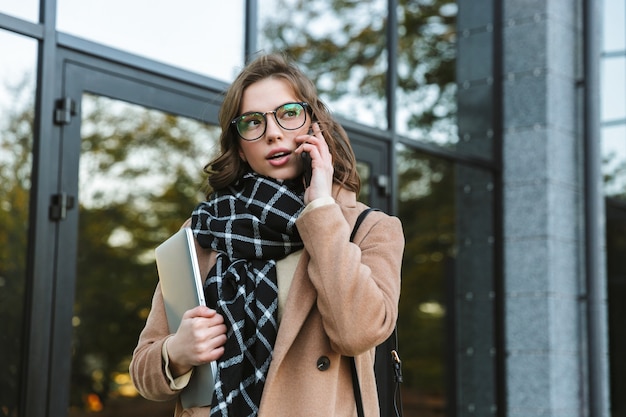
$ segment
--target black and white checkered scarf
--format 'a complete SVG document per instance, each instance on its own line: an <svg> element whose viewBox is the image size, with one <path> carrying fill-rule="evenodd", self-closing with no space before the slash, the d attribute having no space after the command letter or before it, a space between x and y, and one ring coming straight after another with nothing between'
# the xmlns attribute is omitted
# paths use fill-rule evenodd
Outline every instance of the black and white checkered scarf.
<svg viewBox="0 0 626 417"><path fill-rule="evenodd" d="M252 417L257 415L262 392L269 367L277 331L277 311L278 305L276 271L276 261L302 248L303 244L295 226L296 220L304 207L303 195L304 191L298 181L279 181L248 172L235 186L222 191L213 193L206 202L201 203L192 213L192 228L200 245L217 251L217 262L208 275L205 285L205 294L208 306L214 308L223 315L228 328L224 354L218 361L218 370L210 416Z"/></svg>

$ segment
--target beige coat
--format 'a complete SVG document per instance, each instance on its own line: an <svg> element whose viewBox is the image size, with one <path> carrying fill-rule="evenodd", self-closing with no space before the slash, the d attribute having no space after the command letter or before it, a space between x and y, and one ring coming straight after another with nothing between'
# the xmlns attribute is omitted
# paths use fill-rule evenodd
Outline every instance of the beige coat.
<svg viewBox="0 0 626 417"><path fill-rule="evenodd" d="M286 302L259 411L259 417L354 417L356 413L348 356L355 356L366 417L379 417L379 411L374 371L375 347L386 339L394 329L400 292L400 274L404 243L403 231L399 220L380 212L371 212L359 229L353 244L349 242L349 236L357 216L366 207L357 201L354 193L336 187L335 204L321 206L305 212L297 221L297 228L306 247L296 268ZM130 368L131 377L140 393L149 400L163 401L176 397L178 392L171 389L163 370L162 345L169 333L160 289L157 285L151 311L134 353ZM199 257L201 272L204 277L216 260L213 253L201 249ZM178 401L175 416L209 416L209 408L182 409ZM321 358L330 360L328 368L317 366Z"/></svg>

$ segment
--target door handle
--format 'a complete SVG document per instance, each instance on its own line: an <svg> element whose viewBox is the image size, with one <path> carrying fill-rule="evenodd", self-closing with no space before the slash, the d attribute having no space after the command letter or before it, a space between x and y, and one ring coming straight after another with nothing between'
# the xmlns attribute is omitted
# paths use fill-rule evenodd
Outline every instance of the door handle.
<svg viewBox="0 0 626 417"><path fill-rule="evenodd" d="M50 220L55 221L65 220L67 214L67 210L74 208L74 204L75 200L74 196L71 196L66 193L59 193L51 196L51 201L49 209L49 216Z"/></svg>

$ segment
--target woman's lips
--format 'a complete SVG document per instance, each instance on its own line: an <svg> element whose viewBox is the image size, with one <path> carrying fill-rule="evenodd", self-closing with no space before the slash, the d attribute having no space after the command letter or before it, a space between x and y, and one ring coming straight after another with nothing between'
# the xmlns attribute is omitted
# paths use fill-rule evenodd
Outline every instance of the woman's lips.
<svg viewBox="0 0 626 417"><path fill-rule="evenodd" d="M272 152L268 155L267 159L271 166L278 167L284 165L289 162L291 156L291 152L287 150L280 150Z"/></svg>

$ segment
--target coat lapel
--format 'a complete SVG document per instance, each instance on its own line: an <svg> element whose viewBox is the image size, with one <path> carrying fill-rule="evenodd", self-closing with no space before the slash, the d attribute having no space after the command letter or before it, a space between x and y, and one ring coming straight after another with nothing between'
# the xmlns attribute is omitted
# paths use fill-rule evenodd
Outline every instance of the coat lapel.
<svg viewBox="0 0 626 417"><path fill-rule="evenodd" d="M299 332L316 300L316 292L314 287L308 278L305 270L309 260L309 254L304 250L299 260L295 270L293 279L288 293L287 300L278 332L272 359L272 367L279 366L286 353L290 348Z"/></svg>
<svg viewBox="0 0 626 417"><path fill-rule="evenodd" d="M308 277L307 270L307 266L309 262L310 256L305 248L294 273L294 277L288 295L280 326L278 332L272 359L272 363L271 368L277 369L294 342L316 301L317 293L315 288ZM345 209L354 208L356 205L356 197L354 193L346 191L341 187L335 184L333 192L333 196L338 203Z"/></svg>

